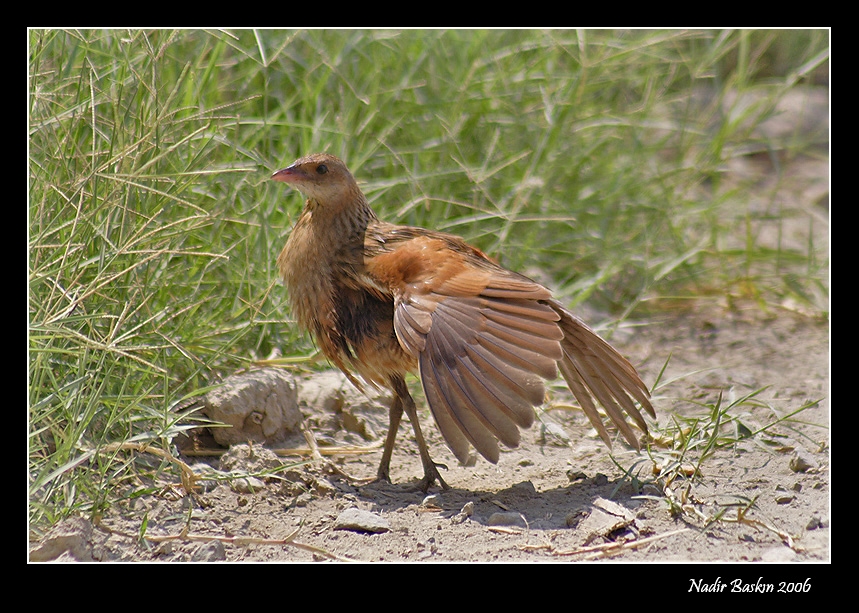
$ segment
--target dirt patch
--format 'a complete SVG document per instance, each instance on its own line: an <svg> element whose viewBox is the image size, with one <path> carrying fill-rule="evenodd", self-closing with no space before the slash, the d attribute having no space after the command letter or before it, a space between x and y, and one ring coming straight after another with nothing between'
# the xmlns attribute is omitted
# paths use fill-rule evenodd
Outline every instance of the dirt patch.
<svg viewBox="0 0 859 613"><path fill-rule="evenodd" d="M270 472L291 461L260 447L237 446L220 463L220 468L256 478L200 482L204 490L193 497L173 495L182 490L170 489L113 508L97 528L61 525L40 546L50 558L131 561L305 561L335 559L366 561L551 561L597 559L636 561L826 561L830 557L829 537L828 326L786 314L769 320L686 316L633 329L614 339L640 368L645 380L652 383L668 355L672 356L654 400L659 414L658 434L693 417L705 422L721 393L723 406L755 394L730 411L752 435L716 450L701 465L702 475L685 479L681 469L671 484L654 476L654 466L676 457L654 444L651 456L633 451L617 440L612 457L580 413L559 407L565 399L559 387L552 391L556 401L525 434L520 448L504 452L497 466L478 458L473 466L460 466L445 447L426 410L421 412L433 457L449 466L444 475L452 490L409 491L406 487L423 473L408 422L402 424L391 468L395 484L355 485L344 477L372 478L382 451L332 457L333 471L319 463ZM340 401L301 407L322 444L371 445L370 437L384 435L386 408L370 401L353 410ZM341 528L337 520L346 509L367 510L388 529ZM754 434L759 429L816 399L824 399L797 415L798 422L785 422ZM702 451L695 448L683 461L693 464ZM137 539L144 520L148 542Z"/></svg>

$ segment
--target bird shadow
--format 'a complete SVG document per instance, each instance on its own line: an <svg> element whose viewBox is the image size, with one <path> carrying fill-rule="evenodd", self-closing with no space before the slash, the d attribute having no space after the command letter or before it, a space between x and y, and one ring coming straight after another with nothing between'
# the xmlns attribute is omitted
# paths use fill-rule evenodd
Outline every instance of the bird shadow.
<svg viewBox="0 0 859 613"><path fill-rule="evenodd" d="M583 518L587 516L600 500L610 500L633 513L640 503L635 497L641 494L637 484L625 476L611 480L604 475L598 474L565 485L538 491L530 480L520 481L500 490L472 489L453 487L449 489L431 488L427 494L415 487L413 483L397 484L374 482L359 486L346 485L345 489L359 500L370 505L372 510L381 513L412 511L419 513L436 513L438 517L457 523L469 521L488 527L551 530L573 527Z"/></svg>

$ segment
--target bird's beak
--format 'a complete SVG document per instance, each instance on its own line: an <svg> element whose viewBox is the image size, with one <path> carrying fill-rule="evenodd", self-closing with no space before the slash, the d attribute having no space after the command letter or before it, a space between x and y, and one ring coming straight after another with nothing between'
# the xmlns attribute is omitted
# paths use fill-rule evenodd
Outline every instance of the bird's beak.
<svg viewBox="0 0 859 613"><path fill-rule="evenodd" d="M283 182L290 183L299 178L300 178L301 174L300 170L294 166L291 166L277 171L271 175L271 179Z"/></svg>

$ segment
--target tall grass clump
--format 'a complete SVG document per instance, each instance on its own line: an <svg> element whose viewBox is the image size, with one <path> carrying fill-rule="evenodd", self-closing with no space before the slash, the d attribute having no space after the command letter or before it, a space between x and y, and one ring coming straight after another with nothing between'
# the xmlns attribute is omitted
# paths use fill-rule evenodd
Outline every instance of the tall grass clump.
<svg viewBox="0 0 859 613"><path fill-rule="evenodd" d="M37 533L72 512L98 516L113 502L146 493L175 477L170 466L127 455L112 443L133 441L168 451L184 425L183 401L230 371L275 351L303 355L310 347L290 323L273 261L301 207L300 197L266 181L273 170L308 152L326 150L345 159L382 217L459 233L513 268L539 275L569 303L587 302L615 319L659 306L661 297L692 299L749 288L763 307L796 295L821 312L827 262L817 245L763 244L764 229L781 226L783 214L758 214L743 201L744 184L729 176L730 163L739 156L764 155L777 164L827 145L801 134L778 140L757 129L776 113L780 99L799 86L814 85L828 67L828 31L370 31L32 30L29 34L29 364L29 484L31 528Z"/></svg>

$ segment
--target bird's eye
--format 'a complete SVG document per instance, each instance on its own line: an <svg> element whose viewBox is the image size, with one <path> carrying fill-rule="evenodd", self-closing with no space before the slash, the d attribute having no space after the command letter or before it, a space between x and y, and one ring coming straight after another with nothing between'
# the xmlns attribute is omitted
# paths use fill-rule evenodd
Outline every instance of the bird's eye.
<svg viewBox="0 0 859 613"><path fill-rule="evenodd" d="M325 174L328 172L328 168L325 164L321 164L317 166L316 171L319 175Z"/></svg>

